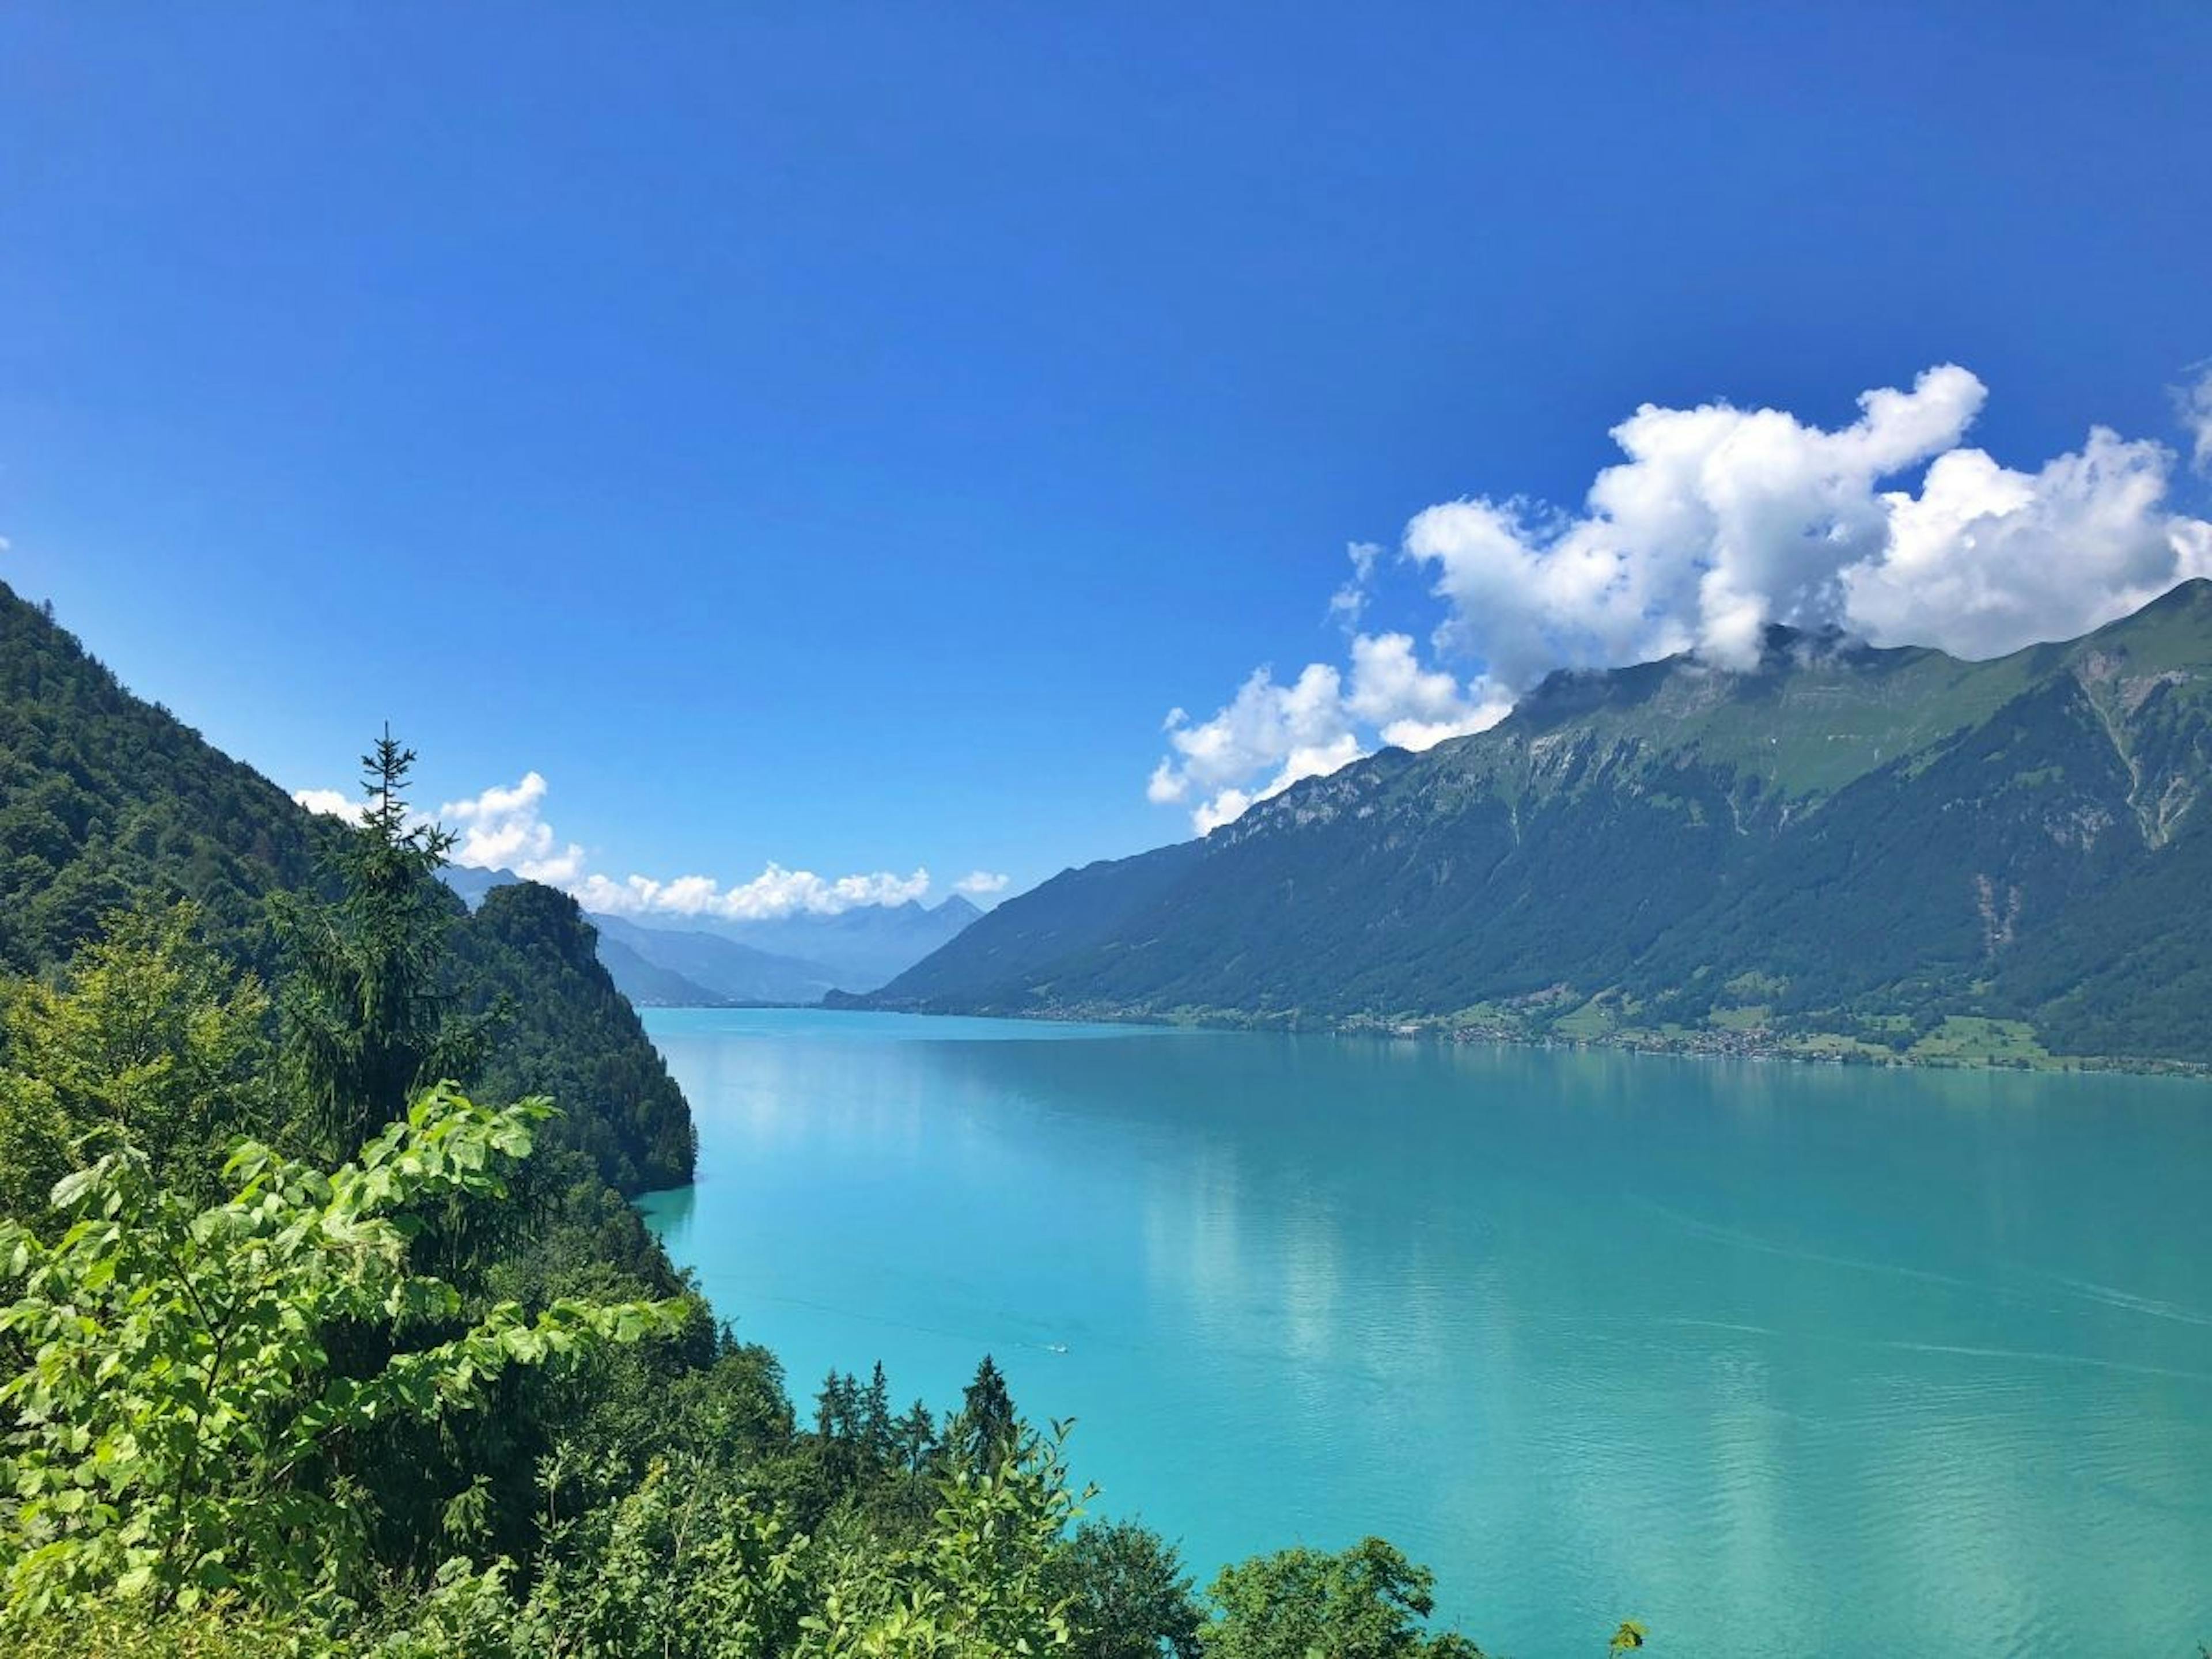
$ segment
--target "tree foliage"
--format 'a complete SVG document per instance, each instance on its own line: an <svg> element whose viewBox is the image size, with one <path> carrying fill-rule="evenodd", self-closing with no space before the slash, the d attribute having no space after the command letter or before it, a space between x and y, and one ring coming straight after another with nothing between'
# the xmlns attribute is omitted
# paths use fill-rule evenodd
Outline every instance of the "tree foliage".
<svg viewBox="0 0 2212 1659"><path fill-rule="evenodd" d="M1079 1659L1201 1659L1201 1612L1176 1548L1136 1522L1086 1519L1073 1534L1054 1559L1054 1577L1067 1600L1073 1653Z"/></svg>
<svg viewBox="0 0 2212 1659"><path fill-rule="evenodd" d="M465 1073L477 1054L479 1029L454 1017L446 969L447 938L459 905L435 880L453 842L450 832L412 817L404 791L416 755L393 739L387 729L362 761L366 805L361 821L339 839L330 864L334 896L320 901L284 892L271 896L272 912L283 947L285 972L280 997L286 1052L311 1131L326 1150L347 1148L401 1110L410 1093L428 1074Z"/></svg>
<svg viewBox="0 0 2212 1659"><path fill-rule="evenodd" d="M596 957L594 931L573 897L532 882L494 888L474 915L456 928L453 944L462 1013L484 1022L489 1036L478 1069L478 1084L495 1097L542 1091L559 1101L591 1103L592 1110L565 1113L551 1127L554 1142L584 1153L605 1182L626 1194L682 1184L692 1179L697 1148L688 1105L633 1009Z"/></svg>
<svg viewBox="0 0 2212 1659"><path fill-rule="evenodd" d="M1206 1659L1481 1659L1480 1650L1457 1633L1427 1634L1420 1627L1433 1610L1434 1575L1381 1539L1370 1537L1337 1555L1295 1547L1223 1570L1210 1591L1220 1613L1205 1632Z"/></svg>
<svg viewBox="0 0 2212 1659"><path fill-rule="evenodd" d="M266 1033L269 999L251 973L240 979L200 935L198 907L181 902L112 912L102 936L86 942L56 979L0 984L0 1214L28 1218L42 1212L52 1184L100 1146L129 1143L144 1154L153 1179L191 1195L213 1197L228 1140L252 1129L266 1130L279 1111Z"/></svg>
<svg viewBox="0 0 2212 1659"><path fill-rule="evenodd" d="M510 1365L543 1364L589 1341L629 1340L673 1328L680 1304L559 1303L531 1318L512 1304L494 1307L453 1338L416 1346L407 1334L459 1311L456 1291L407 1267L410 1207L449 1192L500 1196L505 1164L527 1155L544 1102L489 1109L441 1085L363 1147L359 1158L327 1175L249 1140L229 1160L233 1196L200 1211L157 1184L145 1155L126 1146L63 1181L52 1197L70 1224L49 1243L18 1223L0 1231L0 1258L17 1291L0 1328L33 1357L0 1390L15 1422L5 1456L8 1606L35 1615L108 1595L188 1608L207 1594L239 1588L263 1606L325 1604L357 1589L363 1520L346 1496L346 1444L385 1417L434 1420L481 1403L488 1383ZM393 1348L369 1375L347 1376L331 1364L332 1334L349 1323L390 1329Z"/></svg>

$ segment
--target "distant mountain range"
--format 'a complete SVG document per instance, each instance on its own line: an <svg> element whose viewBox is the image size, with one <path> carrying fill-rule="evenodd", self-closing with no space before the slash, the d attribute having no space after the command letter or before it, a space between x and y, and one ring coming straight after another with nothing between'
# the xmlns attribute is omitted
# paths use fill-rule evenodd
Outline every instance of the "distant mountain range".
<svg viewBox="0 0 2212 1659"><path fill-rule="evenodd" d="M1473 1034L1619 1040L1646 1046L1833 1055L2212 1061L2212 584L2198 580L2086 638L1973 664L1926 649L1883 649L1773 629L1758 671L1735 674L1683 656L1615 672L1555 673L1497 728L1415 755L1392 749L1264 802L1204 839L1069 872L1001 906L865 1002L924 1010L1407 1025Z"/></svg>
<svg viewBox="0 0 2212 1659"><path fill-rule="evenodd" d="M961 934L984 913L964 897L956 894L931 907L915 900L898 906L859 906L831 915L803 911L779 919L742 921L702 920L696 925L705 931L756 950L824 965L841 990L864 991L878 988Z"/></svg>
<svg viewBox="0 0 2212 1659"><path fill-rule="evenodd" d="M600 931L600 958L635 1002L665 1006L708 1006L748 1003L815 1003L838 984L836 971L823 963L769 952L704 931L655 927L605 913L592 913L589 918Z"/></svg>
<svg viewBox="0 0 2212 1659"><path fill-rule="evenodd" d="M850 993L872 991L956 936L983 913L957 894L932 908L915 901L896 907L866 906L833 915L806 913L773 921L734 922L685 918L684 926L657 925L604 913L588 913L599 934L599 958L623 992L639 1006L714 1006L817 1003L833 988ZM473 906L490 890L521 879L509 871L453 868L446 872L449 884Z"/></svg>

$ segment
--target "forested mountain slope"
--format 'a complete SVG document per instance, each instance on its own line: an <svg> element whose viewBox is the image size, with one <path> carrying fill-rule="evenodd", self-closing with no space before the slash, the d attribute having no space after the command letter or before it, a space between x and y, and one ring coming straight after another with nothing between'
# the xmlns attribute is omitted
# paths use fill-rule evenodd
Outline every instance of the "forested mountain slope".
<svg viewBox="0 0 2212 1659"><path fill-rule="evenodd" d="M1469 1029L1720 1046L1931 1052L1981 1041L1999 1052L2212 1060L2212 1023L2203 1017L2212 961L2203 878L2212 868L2204 796L2212 775L2212 583L2196 581L2086 638L1980 663L1772 630L1761 668L1738 675L1682 657L1613 672L1554 675L1497 728L1415 756L1392 750L1289 790L1200 841L1068 872L998 909L877 994L878 1006L1004 1012L1433 1021Z"/></svg>
<svg viewBox="0 0 2212 1659"><path fill-rule="evenodd" d="M314 890L328 879L324 860L341 827L302 810L270 781L216 750L166 710L133 696L50 615L0 585L0 968L22 972L52 968L98 932L104 914L149 897L195 900L210 933L230 957L270 975L277 951L265 909L270 894ZM494 1046L489 1093L549 1092L562 1101L564 1115L553 1137L589 1148L603 1177L625 1194L683 1182L692 1172L689 1109L630 1008L592 957L593 933L570 899L526 883L491 894L474 916L441 888L453 913L453 953L460 968L450 994L464 1008L499 1009L507 1036Z"/></svg>

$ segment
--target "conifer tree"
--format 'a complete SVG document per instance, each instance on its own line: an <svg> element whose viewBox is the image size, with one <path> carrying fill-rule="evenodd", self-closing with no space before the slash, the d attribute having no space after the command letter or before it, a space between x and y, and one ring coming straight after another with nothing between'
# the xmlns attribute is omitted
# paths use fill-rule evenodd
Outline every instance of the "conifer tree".
<svg viewBox="0 0 2212 1659"><path fill-rule="evenodd" d="M880 1468L890 1462L893 1450L892 1418L890 1408L887 1377L881 1360L876 1361L870 1381L860 1397L858 1431L872 1468Z"/></svg>
<svg viewBox="0 0 2212 1659"><path fill-rule="evenodd" d="M964 1392L962 1411L947 1437L956 1451L975 1469L988 1472L1014 1450L1018 1428L1014 1408L1004 1376L988 1353L980 1362L975 1376Z"/></svg>
<svg viewBox="0 0 2212 1659"><path fill-rule="evenodd" d="M301 1095L311 1142L328 1154L348 1149L403 1112L412 1091L440 1076L465 1076L481 1045L482 1024L456 1018L442 986L441 967L456 902L436 880L455 838L440 826L414 818L404 792L416 755L397 742L387 727L362 762L366 802L362 819L342 841L328 871L337 896L320 904L284 894L272 902L273 917L285 948L288 971L281 1002L287 1058Z"/></svg>
<svg viewBox="0 0 2212 1659"><path fill-rule="evenodd" d="M911 1474L920 1476L937 1449L936 1426L933 1415L923 1401L918 1399L894 1425L894 1451L902 1468Z"/></svg>

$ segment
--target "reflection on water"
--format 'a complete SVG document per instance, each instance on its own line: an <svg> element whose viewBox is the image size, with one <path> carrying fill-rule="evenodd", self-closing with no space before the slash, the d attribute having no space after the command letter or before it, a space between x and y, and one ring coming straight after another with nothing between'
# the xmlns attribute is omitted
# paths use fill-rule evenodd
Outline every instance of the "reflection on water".
<svg viewBox="0 0 2212 1659"><path fill-rule="evenodd" d="M647 1200L648 1215L744 1334L777 1348L802 1395L823 1371L885 1359L896 1384L945 1402L989 1349L1032 1416L1077 1416L1079 1471L1184 1544L1201 1577L1225 1559L1297 1540L1335 1547L1376 1530L1440 1570L1443 1607L1487 1644L1531 1656L1587 1650L1623 1615L1648 1619L1672 1652L2187 1652L2211 1631L2212 1212L2197 1190L2212 1151L2212 1089L2158 1080L1892 1073L1376 1042L750 1012L662 1011L648 1018L700 1119L701 1184Z"/></svg>

